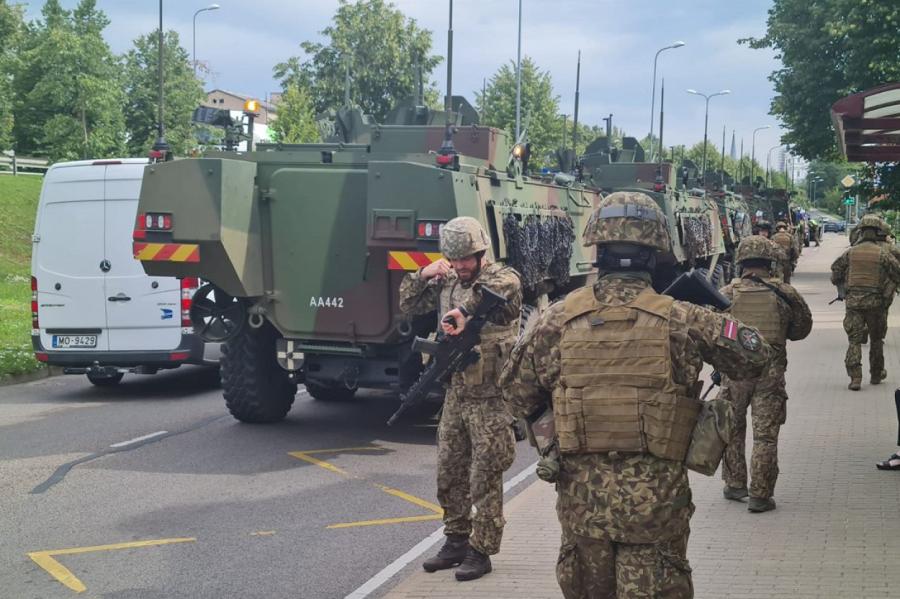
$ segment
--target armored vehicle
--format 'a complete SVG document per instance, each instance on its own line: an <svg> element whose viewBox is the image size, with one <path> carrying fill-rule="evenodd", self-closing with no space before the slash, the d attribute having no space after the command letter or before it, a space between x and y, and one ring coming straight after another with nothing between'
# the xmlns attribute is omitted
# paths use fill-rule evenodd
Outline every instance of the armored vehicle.
<svg viewBox="0 0 900 599"><path fill-rule="evenodd" d="M251 423L281 420L293 403L297 383L303 383L316 399L349 398L359 388L401 389L412 383L422 367L421 357L410 350L411 340L436 329L436 317L408 318L398 310L398 287L403 275L440 258L438 242L442 224L461 214L477 218L491 235L493 259L508 263L521 272L528 302L539 301L580 285L595 271L593 253L575 242L600 195L564 176L547 182L528 177L529 145L512 142L505 131L477 124L477 113L461 97L454 97L450 114L412 103L396 108L381 125L354 108L337 111L326 143L294 145L260 144L255 151L242 154L215 152L191 159L148 165L144 176L133 252L148 274L199 277L210 282L196 293L192 318L198 333L225 341L222 375L225 400L234 418Z"/></svg>
<svg viewBox="0 0 900 599"><path fill-rule="evenodd" d="M609 146L605 137L600 137L589 145L579 163L584 183L603 192L626 191L641 191L652 197L666 215L671 239L671 251L659 257L658 279L653 284L660 289L666 287L679 274L695 267L713 270L713 280L719 285L725 282L723 268L719 263L725 253L725 245L720 212L716 202L702 193L694 194L686 187L687 181L678 179L674 165L668 162L646 163L644 151L635 138L625 137L621 149Z"/></svg>

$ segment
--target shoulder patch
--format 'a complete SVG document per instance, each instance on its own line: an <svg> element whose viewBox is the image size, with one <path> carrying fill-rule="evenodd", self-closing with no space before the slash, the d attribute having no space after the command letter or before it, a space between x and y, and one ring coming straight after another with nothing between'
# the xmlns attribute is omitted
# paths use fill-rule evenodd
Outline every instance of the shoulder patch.
<svg viewBox="0 0 900 599"><path fill-rule="evenodd" d="M737 321L730 319L726 318L723 320L723 324L721 333L721 337L734 341L738 339L738 326Z"/></svg>
<svg viewBox="0 0 900 599"><path fill-rule="evenodd" d="M752 329L744 327L741 327L738 333L738 336L741 346L750 351L754 351L755 352L760 350L762 343L760 336L757 332Z"/></svg>

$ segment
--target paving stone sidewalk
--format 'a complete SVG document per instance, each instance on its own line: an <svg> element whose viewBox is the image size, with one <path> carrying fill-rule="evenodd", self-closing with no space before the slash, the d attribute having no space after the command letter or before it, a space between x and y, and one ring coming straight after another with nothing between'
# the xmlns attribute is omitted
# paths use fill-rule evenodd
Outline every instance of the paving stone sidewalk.
<svg viewBox="0 0 900 599"><path fill-rule="evenodd" d="M879 472L873 465L896 449L897 423L892 391L900 384L900 313L895 304L884 349L889 378L879 386L864 384L860 393L848 391L843 359L847 341L842 329L843 303L827 304L836 295L829 281L831 262L848 246L845 235L827 234L821 248L805 248L793 282L812 307L815 324L809 339L789 345L788 392L788 420L781 432L779 447L781 472L776 490L777 511L752 515L743 504L723 500L721 478L690 475L696 507L689 550L697 599L817 598L856 599L900 598L900 472ZM394 599L493 598L561 598L554 574L559 535L553 487L536 480L506 505L507 526L501 553L494 558L494 572L478 581L458 584L451 571L425 574L420 559L403 571L399 584L384 596Z"/></svg>

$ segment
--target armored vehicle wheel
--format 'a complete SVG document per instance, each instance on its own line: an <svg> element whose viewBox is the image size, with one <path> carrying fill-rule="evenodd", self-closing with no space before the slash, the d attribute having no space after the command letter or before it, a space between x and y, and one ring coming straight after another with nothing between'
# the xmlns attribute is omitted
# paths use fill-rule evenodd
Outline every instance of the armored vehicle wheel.
<svg viewBox="0 0 900 599"><path fill-rule="evenodd" d="M86 375L89 381L94 385L100 387L111 387L120 383L123 378L124 374L120 372L117 372L113 374L99 374L89 373Z"/></svg>
<svg viewBox="0 0 900 599"><path fill-rule="evenodd" d="M279 334L270 324L264 324L259 330L247 327L224 344L220 367L223 394L229 411L237 420L248 423L268 423L282 420L291 408L297 389L297 385L290 380L288 372L279 367L275 357L275 342Z"/></svg>
<svg viewBox="0 0 900 599"><path fill-rule="evenodd" d="M348 401L353 398L357 390L355 389L349 389L345 386L341 385L329 385L312 382L307 382L305 386L311 397L316 400L321 401L329 401L333 402Z"/></svg>

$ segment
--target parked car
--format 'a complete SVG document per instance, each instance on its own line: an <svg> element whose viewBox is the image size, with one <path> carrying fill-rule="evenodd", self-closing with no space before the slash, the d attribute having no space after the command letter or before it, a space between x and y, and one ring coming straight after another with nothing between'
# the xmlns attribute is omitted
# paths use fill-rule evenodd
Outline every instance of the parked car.
<svg viewBox="0 0 900 599"><path fill-rule="evenodd" d="M127 371L148 374L186 364L218 364L220 344L206 344L194 333L188 313L194 290L200 285L198 279L148 276L132 254L132 239L143 172L148 159L119 159L60 163L51 166L45 177L39 202L33 238L32 265L32 343L37 360L63 367L66 374L85 374L94 385L107 386L119 383ZM165 215L151 215L154 225L164 226Z"/></svg>
<svg viewBox="0 0 900 599"><path fill-rule="evenodd" d="M829 220L824 222L823 228L824 232L844 232L846 229L846 221L837 221Z"/></svg>

